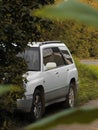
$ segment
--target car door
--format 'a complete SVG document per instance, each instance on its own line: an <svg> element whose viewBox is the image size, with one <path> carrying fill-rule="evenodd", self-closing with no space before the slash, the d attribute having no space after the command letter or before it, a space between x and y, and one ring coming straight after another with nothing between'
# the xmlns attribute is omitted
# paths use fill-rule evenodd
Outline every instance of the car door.
<svg viewBox="0 0 98 130"><path fill-rule="evenodd" d="M65 62L65 65L61 68L60 72L60 76L61 74L63 78L60 78L60 82L61 80L63 87L65 84L65 87L66 91L64 92L68 93L69 86L70 80L71 79L70 75L73 70L73 60L71 55L69 51L66 47L62 46L63 47L59 47L61 53Z"/></svg>
<svg viewBox="0 0 98 130"><path fill-rule="evenodd" d="M50 48L47 48L43 49L43 57L44 71L43 73L44 81L45 97L46 102L50 102L56 98L56 88L58 88L59 84L58 86L59 82L59 79L58 72L57 68L46 70L45 68L46 64L50 62L54 62L53 52L52 48L48 47Z"/></svg>
<svg viewBox="0 0 98 130"><path fill-rule="evenodd" d="M57 65L57 69L59 80L57 91L58 97L59 99L65 97L65 96L68 91L68 81L67 83L68 75L68 71L69 71L68 67L67 67L63 56L61 52L58 47L54 47L53 49L52 47L54 54L54 61L55 61Z"/></svg>
<svg viewBox="0 0 98 130"><path fill-rule="evenodd" d="M65 69L64 71L64 67L65 65L64 60L61 54L60 53L59 49L57 47L53 47L51 48L47 48L43 50L43 62L45 66L48 62L55 62L57 66L56 68L44 71L44 75L45 83L44 82L45 88L45 96L46 102L50 102L54 100L59 99L65 96L65 94L66 88L64 83L66 79L67 74L66 71Z"/></svg>

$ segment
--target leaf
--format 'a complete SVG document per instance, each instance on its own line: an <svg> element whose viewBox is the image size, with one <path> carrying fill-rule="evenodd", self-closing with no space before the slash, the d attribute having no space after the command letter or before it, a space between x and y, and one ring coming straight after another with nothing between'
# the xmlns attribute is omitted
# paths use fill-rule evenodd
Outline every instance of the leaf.
<svg viewBox="0 0 98 130"><path fill-rule="evenodd" d="M10 85L0 85L0 95L2 95L7 92L11 90L12 88L12 86Z"/></svg>
<svg viewBox="0 0 98 130"><path fill-rule="evenodd" d="M40 130L38 129L43 130L48 130L48 129L62 124L66 124L79 123L83 124L90 123L95 120L98 119L98 109L90 108L86 109L88 108L84 109L86 108L82 108L80 109L72 109L64 111L49 117L41 120L42 121L37 122L33 124L32 124L25 128L25 130Z"/></svg>
<svg viewBox="0 0 98 130"><path fill-rule="evenodd" d="M98 27L98 10L95 9L88 5L78 1L79 0L67 0L64 2L62 2L58 4L51 6L53 5L47 6L45 6L45 7L41 9L35 10L36 11L31 13L35 15L36 15L36 16L49 18L55 20L53 19L58 20L65 20L66 18L68 19L72 19L80 21L86 24Z"/></svg>

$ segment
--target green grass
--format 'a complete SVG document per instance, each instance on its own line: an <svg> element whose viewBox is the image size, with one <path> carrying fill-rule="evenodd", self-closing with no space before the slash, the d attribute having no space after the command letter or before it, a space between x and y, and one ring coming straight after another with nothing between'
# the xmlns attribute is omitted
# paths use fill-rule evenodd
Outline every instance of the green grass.
<svg viewBox="0 0 98 130"><path fill-rule="evenodd" d="M98 98L98 66L92 65L88 65L80 63L76 58L75 62L76 62L77 69L78 67L79 78L79 82L78 97L77 104L79 105L89 101L90 100L92 100Z"/></svg>

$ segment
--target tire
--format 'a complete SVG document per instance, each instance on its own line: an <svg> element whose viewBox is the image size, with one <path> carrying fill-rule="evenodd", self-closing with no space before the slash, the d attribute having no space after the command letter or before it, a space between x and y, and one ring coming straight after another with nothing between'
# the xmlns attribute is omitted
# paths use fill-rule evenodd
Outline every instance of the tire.
<svg viewBox="0 0 98 130"><path fill-rule="evenodd" d="M75 106L76 94L76 88L74 83L70 83L69 90L68 95L67 93L66 99L64 105L66 108L73 108Z"/></svg>
<svg viewBox="0 0 98 130"><path fill-rule="evenodd" d="M37 121L38 120L43 116L44 112L44 107L43 103L44 105L43 101L43 97L41 92L39 91L41 90L36 89L34 93L33 98L32 106L30 114L30 120L33 121Z"/></svg>

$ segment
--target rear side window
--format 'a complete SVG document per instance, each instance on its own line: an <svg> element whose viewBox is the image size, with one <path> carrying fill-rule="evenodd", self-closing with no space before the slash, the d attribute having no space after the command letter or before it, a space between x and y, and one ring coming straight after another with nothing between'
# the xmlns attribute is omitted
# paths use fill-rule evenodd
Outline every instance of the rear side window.
<svg viewBox="0 0 98 130"><path fill-rule="evenodd" d="M63 47L59 47L59 48L63 55L64 59L66 63L66 65L72 64L73 62L72 58L70 54L67 49Z"/></svg>

